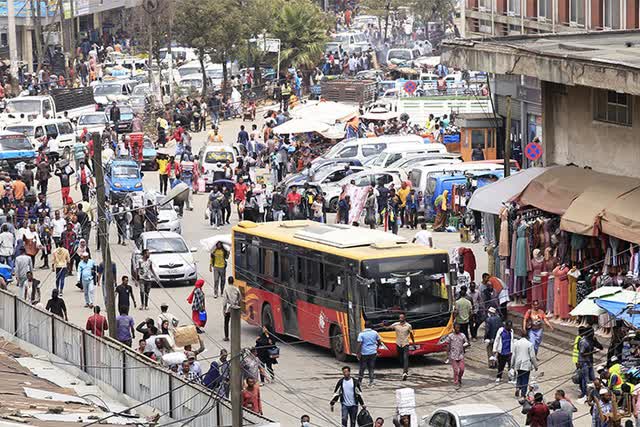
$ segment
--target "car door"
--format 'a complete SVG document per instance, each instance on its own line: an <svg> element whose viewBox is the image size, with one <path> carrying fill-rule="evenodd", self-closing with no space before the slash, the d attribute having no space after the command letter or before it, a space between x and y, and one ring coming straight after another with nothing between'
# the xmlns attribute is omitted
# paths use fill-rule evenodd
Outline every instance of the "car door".
<svg viewBox="0 0 640 427"><path fill-rule="evenodd" d="M431 417L428 424L429 427L444 427L447 425L448 419L448 414L444 412L435 412Z"/></svg>

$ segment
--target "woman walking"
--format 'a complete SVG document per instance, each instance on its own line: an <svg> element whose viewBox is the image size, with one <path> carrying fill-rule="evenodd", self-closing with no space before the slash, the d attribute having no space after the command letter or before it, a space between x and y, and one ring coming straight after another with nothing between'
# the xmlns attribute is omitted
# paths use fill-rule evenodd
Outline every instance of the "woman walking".
<svg viewBox="0 0 640 427"><path fill-rule="evenodd" d="M543 336L543 331L545 323L552 331L554 329L547 318L545 314L544 310L540 309L538 300L534 300L532 303L531 308L525 313L523 321L523 328L527 333L527 337L534 347L535 353L537 355Z"/></svg>
<svg viewBox="0 0 640 427"><path fill-rule="evenodd" d="M448 190L444 190L442 194L435 199L434 206L436 214L433 227L433 231L439 232L444 230L447 226L448 214L449 214L448 207Z"/></svg>
<svg viewBox="0 0 640 427"><path fill-rule="evenodd" d="M261 335L256 339L256 347L259 359L266 367L268 372L273 379L274 376L273 365L278 363L276 358L279 356L279 352L274 340L269 331L265 326L263 326ZM264 375L261 374L261 382L265 381Z"/></svg>
<svg viewBox="0 0 640 427"><path fill-rule="evenodd" d="M199 327L204 327L207 320L206 316L205 297L202 287L204 286L204 280L198 279L195 284L194 288L192 292L186 300L192 305L192 319L195 325Z"/></svg>

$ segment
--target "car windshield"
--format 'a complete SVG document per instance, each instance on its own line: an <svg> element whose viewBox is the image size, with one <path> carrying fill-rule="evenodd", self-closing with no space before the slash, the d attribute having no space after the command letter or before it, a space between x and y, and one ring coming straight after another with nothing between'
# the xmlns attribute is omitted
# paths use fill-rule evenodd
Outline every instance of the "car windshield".
<svg viewBox="0 0 640 427"><path fill-rule="evenodd" d="M186 68L182 68L178 70L178 72L181 78L183 78L189 75L197 74L201 72L201 69L198 67L188 67Z"/></svg>
<svg viewBox="0 0 640 427"><path fill-rule="evenodd" d="M366 283L365 307L366 317L375 323L396 318L399 312L405 313L409 319L421 319L421 324L425 321L431 325L448 321L450 310L450 300L447 289L448 275L448 258L446 254L433 254L364 261L362 270ZM424 314L431 314L427 318Z"/></svg>
<svg viewBox="0 0 640 427"><path fill-rule="evenodd" d="M41 100L30 100L22 99L20 100L7 100L6 111L10 113L29 113L40 112L41 106Z"/></svg>
<svg viewBox="0 0 640 427"><path fill-rule="evenodd" d="M233 162L233 156L231 152L221 151L208 151L205 156L205 162L208 163L219 163L217 162L225 163L228 161Z"/></svg>
<svg viewBox="0 0 640 427"><path fill-rule="evenodd" d="M198 79L187 79L185 80L181 80L180 85L182 87L193 87L198 88L202 87L202 80Z"/></svg>
<svg viewBox="0 0 640 427"><path fill-rule="evenodd" d="M343 141L337 143L328 151L324 157L327 158L332 158L347 144L347 140L343 140Z"/></svg>
<svg viewBox="0 0 640 427"><path fill-rule="evenodd" d="M111 84L109 85L103 85L95 86L94 89L94 95L117 95L121 94L121 90L122 90L121 86L116 84Z"/></svg>
<svg viewBox="0 0 640 427"><path fill-rule="evenodd" d="M90 115L86 115L80 116L79 120L78 121L78 125L86 125L105 124L107 123L107 119L106 115L102 114L94 114Z"/></svg>
<svg viewBox="0 0 640 427"><path fill-rule="evenodd" d="M220 69L208 69L207 71L206 69L206 74L209 78L214 79L223 79L223 71Z"/></svg>
<svg viewBox="0 0 640 427"><path fill-rule="evenodd" d="M6 130L10 131L24 134L28 136L33 136L35 132L34 127L35 126L25 125L15 125L13 126L8 126L7 125Z"/></svg>
<svg viewBox="0 0 640 427"><path fill-rule="evenodd" d="M122 165L117 165L112 168L112 174L114 177L126 179L134 179L139 177L138 169L136 166Z"/></svg>
<svg viewBox="0 0 640 427"><path fill-rule="evenodd" d="M150 253L182 253L189 252L183 240L178 238L158 238L156 239L148 239L146 242L146 249L148 249Z"/></svg>
<svg viewBox="0 0 640 427"><path fill-rule="evenodd" d="M390 50L388 54L388 59L390 60L394 59L403 60L411 60L412 58L411 52L410 50L402 49L399 49L395 50Z"/></svg>
<svg viewBox="0 0 640 427"><path fill-rule="evenodd" d="M145 96L151 93L150 89L148 86L142 85L138 85L133 89L132 94L132 95L137 96Z"/></svg>
<svg viewBox="0 0 640 427"><path fill-rule="evenodd" d="M460 426L462 427L466 426L483 427L517 427L518 425L510 415L505 413L498 413L494 414L482 414L476 415L460 416Z"/></svg>
<svg viewBox="0 0 640 427"><path fill-rule="evenodd" d="M5 151L28 150L33 150L31 143L24 136L12 135L10 136L6 136L0 137L0 151Z"/></svg>
<svg viewBox="0 0 640 427"><path fill-rule="evenodd" d="M143 146L144 148L155 149L155 147L153 143L150 139L144 139Z"/></svg>

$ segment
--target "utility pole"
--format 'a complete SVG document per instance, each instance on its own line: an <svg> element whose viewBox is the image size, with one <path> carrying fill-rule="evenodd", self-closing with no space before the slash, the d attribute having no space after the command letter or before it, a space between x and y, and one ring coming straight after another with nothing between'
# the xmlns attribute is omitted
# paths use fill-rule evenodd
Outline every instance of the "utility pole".
<svg viewBox="0 0 640 427"><path fill-rule="evenodd" d="M154 87L154 83L152 70L153 46L153 31L155 24L155 18L151 14L147 14L150 21L148 28L149 34L149 39L148 66L148 77L151 93L155 94Z"/></svg>
<svg viewBox="0 0 640 427"><path fill-rule="evenodd" d="M241 342L240 319L240 308L236 306L230 308L231 320L230 318L231 328L231 370L230 374L231 385L232 427L242 427L242 379L241 356Z"/></svg>
<svg viewBox="0 0 640 427"><path fill-rule="evenodd" d="M42 36L41 15L40 11L41 5L38 0L31 0L32 18L34 23L36 43L36 48L38 65L37 69L39 70L42 68L43 56Z"/></svg>
<svg viewBox="0 0 640 427"><path fill-rule="evenodd" d="M506 104L507 114L505 130L505 135L504 158L504 177L510 176L510 168L511 146L511 102L512 100L510 95L506 97Z"/></svg>
<svg viewBox="0 0 640 427"><path fill-rule="evenodd" d="M76 45L76 29L75 12L75 8L74 4L75 0L69 0L70 8L70 26L69 24L70 32L69 50L70 56L70 67L75 67L76 51L75 47Z"/></svg>
<svg viewBox="0 0 640 427"><path fill-rule="evenodd" d="M102 143L99 133L94 133L92 136L94 143L94 158L96 183L98 227L98 239L101 239L101 246L102 250L104 282L103 286L105 286L104 293L106 297L106 310L110 336L115 339L116 337L116 322L114 284L114 279L113 275L109 241L108 226L106 215L106 206L104 182L104 173L102 161Z"/></svg>
<svg viewBox="0 0 640 427"><path fill-rule="evenodd" d="M18 65L17 40L17 35L16 28L14 0L8 0L7 4L8 18L8 32L7 34L9 46L10 60L10 71L12 79L17 79L18 75Z"/></svg>

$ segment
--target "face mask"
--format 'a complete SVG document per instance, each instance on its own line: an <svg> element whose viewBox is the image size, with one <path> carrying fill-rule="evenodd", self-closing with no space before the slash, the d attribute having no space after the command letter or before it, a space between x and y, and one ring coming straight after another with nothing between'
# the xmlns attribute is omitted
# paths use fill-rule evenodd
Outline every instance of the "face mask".
<svg viewBox="0 0 640 427"><path fill-rule="evenodd" d="M303 422L302 425L302 427L309 427L312 425L308 422Z"/></svg>

